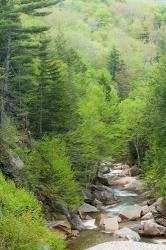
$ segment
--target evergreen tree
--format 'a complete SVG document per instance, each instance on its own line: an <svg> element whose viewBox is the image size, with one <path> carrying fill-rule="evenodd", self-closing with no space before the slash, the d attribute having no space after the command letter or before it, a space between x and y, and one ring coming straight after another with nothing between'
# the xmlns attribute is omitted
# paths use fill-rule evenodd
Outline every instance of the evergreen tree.
<svg viewBox="0 0 166 250"><path fill-rule="evenodd" d="M33 42L33 34L40 33L48 29L48 28L43 26L41 27L38 26L25 28L22 24L22 14L33 16L37 14L40 15L40 12L38 12L41 8L50 6L55 4L60 1L47 1L37 0L39 1L24 0L19 3L14 0L8 1L1 1L0 10L0 33L4 36L1 40L2 44L1 45L2 51L1 49L0 56L1 59L0 64L0 68L2 68L1 89L1 119L0 123L3 127L5 116L5 114L13 117L17 116L20 107L21 95L21 87L23 78L27 84L29 75L25 70L25 68L29 69L34 57L34 53L33 49L37 47ZM20 95L19 105L15 97L16 95ZM31 69L29 70L29 74L30 73ZM13 81L15 83L13 86Z"/></svg>
<svg viewBox="0 0 166 250"><path fill-rule="evenodd" d="M124 98L127 94L129 90L128 87L128 82L126 81L127 77L126 67L124 62L121 58L120 52L117 50L115 46L112 49L108 59L108 69L110 73L112 76L113 82L114 80L117 84L117 87L119 95L120 96Z"/></svg>

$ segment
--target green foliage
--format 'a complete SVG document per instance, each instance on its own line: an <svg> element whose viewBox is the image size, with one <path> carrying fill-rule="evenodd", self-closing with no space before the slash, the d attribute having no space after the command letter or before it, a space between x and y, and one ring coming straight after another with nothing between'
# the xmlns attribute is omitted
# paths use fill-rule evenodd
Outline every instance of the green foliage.
<svg viewBox="0 0 166 250"><path fill-rule="evenodd" d="M8 249L15 250L13 249L24 250L39 250L46 246L50 247L50 249L55 250L55 249L60 250L64 249L64 243L53 233L47 229L46 223L42 217L41 209L38 203L35 199L32 194L22 189L17 189L12 182L7 182L0 174L0 218L1 216L0 225L0 249Z"/></svg>
<svg viewBox="0 0 166 250"><path fill-rule="evenodd" d="M66 156L66 151L64 143L59 139L54 137L52 138L45 136L41 141L35 142L34 148L31 154L25 160L26 167L24 173L24 179L28 188L32 191L40 194L48 199L49 199L50 204L58 203L58 202L70 207L74 207L79 204L80 199L79 194L79 188L78 184L74 181L74 174L72 170L68 159Z"/></svg>
<svg viewBox="0 0 166 250"><path fill-rule="evenodd" d="M86 92L80 98L76 112L78 113L79 121L76 130L73 132L68 134L68 141L69 153L72 164L75 167L78 174L78 178L84 183L86 183L92 180L97 169L96 163L104 157L110 156L110 148L111 144L110 137L110 123L116 119L116 108L118 100L116 93L113 86L109 75L105 74L105 72L98 72L97 76L95 72L91 71L87 73L88 80L88 84L86 88ZM101 79L104 80L102 86L101 83Z"/></svg>

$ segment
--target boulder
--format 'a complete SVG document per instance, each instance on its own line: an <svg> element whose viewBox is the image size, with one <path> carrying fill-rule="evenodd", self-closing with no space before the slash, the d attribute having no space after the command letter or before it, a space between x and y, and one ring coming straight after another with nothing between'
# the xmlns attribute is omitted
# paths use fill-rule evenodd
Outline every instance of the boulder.
<svg viewBox="0 0 166 250"><path fill-rule="evenodd" d="M53 221L49 223L48 226L51 229L57 233L59 237L63 239L67 239L71 234L72 233L71 226L67 221Z"/></svg>
<svg viewBox="0 0 166 250"><path fill-rule="evenodd" d="M111 186L112 184L112 176L106 175L104 175L100 173L98 173L97 179L99 183L100 183L107 186Z"/></svg>
<svg viewBox="0 0 166 250"><path fill-rule="evenodd" d="M140 180L133 180L133 181L125 185L125 190L130 191L141 191L139 190L143 189L144 182Z"/></svg>
<svg viewBox="0 0 166 250"><path fill-rule="evenodd" d="M100 214L96 217L95 222L95 224L99 227L104 229L104 220L108 218L110 218L105 214Z"/></svg>
<svg viewBox="0 0 166 250"><path fill-rule="evenodd" d="M11 153L10 156L10 162L11 166L17 170L22 170L24 166L24 164L22 160L20 159L19 155L18 155L15 153Z"/></svg>
<svg viewBox="0 0 166 250"><path fill-rule="evenodd" d="M110 173L110 169L109 165L108 167L106 163L101 163L100 167L99 168L99 172L102 174L106 174Z"/></svg>
<svg viewBox="0 0 166 250"><path fill-rule="evenodd" d="M118 217L116 216L117 217L109 218L104 219L104 230L107 232L113 232L119 229Z"/></svg>
<svg viewBox="0 0 166 250"><path fill-rule="evenodd" d="M137 180L135 179L137 178L133 177L125 176L127 177L123 177L118 179L114 181L114 185L123 185L121 186L132 183L133 182Z"/></svg>
<svg viewBox="0 0 166 250"><path fill-rule="evenodd" d="M85 188L82 192L84 201L88 203L91 202L92 202L93 198L93 196L90 190L86 189Z"/></svg>
<svg viewBox="0 0 166 250"><path fill-rule="evenodd" d="M157 211L161 216L165 216L166 218L166 199L162 197L158 199L155 204L155 207Z"/></svg>
<svg viewBox="0 0 166 250"><path fill-rule="evenodd" d="M122 228L122 229L115 231L114 236L115 239L129 240L136 241L140 241L140 237L138 233L128 228Z"/></svg>
<svg viewBox="0 0 166 250"><path fill-rule="evenodd" d="M81 220L79 213L78 213L74 211L70 211L70 215L69 219L71 226L73 230L77 230L80 231L85 229L85 227Z"/></svg>
<svg viewBox="0 0 166 250"><path fill-rule="evenodd" d="M121 209L119 213L119 215L122 219L131 220L135 220L140 218L141 216L141 206L137 205L130 205L132 206L127 206Z"/></svg>
<svg viewBox="0 0 166 250"><path fill-rule="evenodd" d="M150 210L148 205L142 207L141 216L143 216L150 212Z"/></svg>
<svg viewBox="0 0 166 250"><path fill-rule="evenodd" d="M101 210L103 207L103 203L95 198L92 203L92 205L96 207L97 209Z"/></svg>
<svg viewBox="0 0 166 250"><path fill-rule="evenodd" d="M80 213L87 213L98 212L98 209L95 207L87 203L84 203L83 205L78 208L80 209L78 209Z"/></svg>
<svg viewBox="0 0 166 250"><path fill-rule="evenodd" d="M166 218L164 217L160 217L162 218L155 218L155 221L159 224L165 227L166 227Z"/></svg>
<svg viewBox="0 0 166 250"><path fill-rule="evenodd" d="M116 164L114 164L113 167L115 170L123 170L130 169L130 166L126 164L120 163Z"/></svg>
<svg viewBox="0 0 166 250"><path fill-rule="evenodd" d="M141 220L149 220L154 218L152 213L150 212L146 214L142 217L141 216Z"/></svg>
<svg viewBox="0 0 166 250"><path fill-rule="evenodd" d="M147 236L161 236L166 235L166 227L160 225L155 222L154 219L150 219L152 220L142 221L139 229L139 233L142 235Z"/></svg>
<svg viewBox="0 0 166 250"><path fill-rule="evenodd" d="M114 194L111 188L104 186L96 186L96 188L94 192L94 195L97 200L101 201L104 205L108 205L116 203L118 200L118 199Z"/></svg>

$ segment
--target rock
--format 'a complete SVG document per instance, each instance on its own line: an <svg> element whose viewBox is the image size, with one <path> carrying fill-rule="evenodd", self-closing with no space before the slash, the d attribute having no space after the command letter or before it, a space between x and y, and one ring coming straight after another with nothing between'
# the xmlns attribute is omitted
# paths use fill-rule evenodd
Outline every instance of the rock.
<svg viewBox="0 0 166 250"><path fill-rule="evenodd" d="M107 186L111 186L112 184L112 176L106 175L104 175L100 173L98 173L98 177L97 178L98 182L102 184Z"/></svg>
<svg viewBox="0 0 166 250"><path fill-rule="evenodd" d="M162 197L158 199L155 203L155 207L157 211L161 216L165 216L166 218L166 199Z"/></svg>
<svg viewBox="0 0 166 250"><path fill-rule="evenodd" d="M115 231L114 236L114 238L118 239L121 238L123 240L129 240L136 241L140 241L141 238L140 238L139 234L128 228L122 228L122 229Z"/></svg>
<svg viewBox="0 0 166 250"><path fill-rule="evenodd" d="M154 197L153 199L151 199L147 200L147 205L150 206L157 201L156 200Z"/></svg>
<svg viewBox="0 0 166 250"><path fill-rule="evenodd" d="M93 218L91 216L87 215L86 215L84 219L87 220L93 220Z"/></svg>
<svg viewBox="0 0 166 250"><path fill-rule="evenodd" d="M75 239L79 237L80 235L78 230L72 230L70 237L70 239Z"/></svg>
<svg viewBox="0 0 166 250"><path fill-rule="evenodd" d="M126 164L120 163L116 164L114 164L113 167L115 170L123 170L130 169L130 166Z"/></svg>
<svg viewBox="0 0 166 250"><path fill-rule="evenodd" d="M49 223L48 226L49 228L53 230L58 234L60 238L65 239L66 239L70 236L68 235L71 235L72 230L71 229L71 225L66 221L53 221Z"/></svg>
<svg viewBox="0 0 166 250"><path fill-rule="evenodd" d="M141 206L137 205L130 205L132 206L127 206L120 210L119 216L123 219L131 220L135 220L139 218L140 218L141 214Z"/></svg>
<svg viewBox="0 0 166 250"><path fill-rule="evenodd" d="M166 218L162 217L163 218L155 218L155 221L159 224L165 227L166 227Z"/></svg>
<svg viewBox="0 0 166 250"><path fill-rule="evenodd" d="M142 221L139 229L139 233L142 235L147 236L159 236L166 235L166 227L160 225L155 222L154 219L150 219L152 220Z"/></svg>
<svg viewBox="0 0 166 250"><path fill-rule="evenodd" d="M135 250L166 250L166 249L165 245L161 244L150 244L140 242L122 241L112 241L114 242L109 242L103 243L87 249L85 250Z"/></svg>
<svg viewBox="0 0 166 250"><path fill-rule="evenodd" d="M135 176L139 175L139 171L140 172L137 166L134 166L130 168L130 176Z"/></svg>
<svg viewBox="0 0 166 250"><path fill-rule="evenodd" d="M24 166L24 164L22 160L20 159L19 155L18 155L15 153L11 153L10 156L10 162L11 166L17 170L22 170Z"/></svg>
<svg viewBox="0 0 166 250"><path fill-rule="evenodd" d="M156 205L156 203L154 203L150 206L149 207L150 213L151 211L153 215L157 214Z"/></svg>
<svg viewBox="0 0 166 250"><path fill-rule="evenodd" d="M137 180L136 179L135 177L130 177L126 176L128 177L123 177L118 179L114 181L114 185L124 185L129 184Z"/></svg>
<svg viewBox="0 0 166 250"><path fill-rule="evenodd" d="M117 217L109 218L104 219L104 230L107 232L113 232L119 229L118 217L116 216Z"/></svg>
<svg viewBox="0 0 166 250"><path fill-rule="evenodd" d="M111 188L101 185L97 185L99 186L93 186L94 190L94 195L97 200L101 201L104 205L108 205L116 203L118 200L118 199L114 194Z"/></svg>
<svg viewBox="0 0 166 250"><path fill-rule="evenodd" d="M153 214L150 212L146 214L142 217L141 216L141 220L147 220L154 219Z"/></svg>
<svg viewBox="0 0 166 250"><path fill-rule="evenodd" d="M87 203L85 203L81 206L80 207L79 209L78 209L80 213L87 213L98 212L98 209L95 207Z"/></svg>
<svg viewBox="0 0 166 250"><path fill-rule="evenodd" d="M98 227L103 228L104 228L104 219L110 218L105 214L100 214L96 217L95 222L95 223Z"/></svg>
<svg viewBox="0 0 166 250"><path fill-rule="evenodd" d="M106 164L108 163L103 163L105 162L101 163L100 167L99 168L99 172L102 174L106 174L110 173L110 167Z"/></svg>
<svg viewBox="0 0 166 250"><path fill-rule="evenodd" d="M141 216L143 216L150 212L150 210L148 205L142 207Z"/></svg>
<svg viewBox="0 0 166 250"><path fill-rule="evenodd" d="M103 203L95 198L92 203L92 205L96 207L97 209L101 210L103 207Z"/></svg>
<svg viewBox="0 0 166 250"><path fill-rule="evenodd" d="M133 180L133 181L125 185L125 190L130 191L141 191L139 190L143 189L144 182L140 180Z"/></svg>
<svg viewBox="0 0 166 250"><path fill-rule="evenodd" d="M93 198L93 196L90 190L86 189L85 188L82 192L84 201L88 203L91 202L92 202Z"/></svg>
<svg viewBox="0 0 166 250"><path fill-rule="evenodd" d="M78 213L74 211L70 211L70 216L69 220L72 228L73 230L77 230L80 231L85 229L85 227L81 220L81 219Z"/></svg>

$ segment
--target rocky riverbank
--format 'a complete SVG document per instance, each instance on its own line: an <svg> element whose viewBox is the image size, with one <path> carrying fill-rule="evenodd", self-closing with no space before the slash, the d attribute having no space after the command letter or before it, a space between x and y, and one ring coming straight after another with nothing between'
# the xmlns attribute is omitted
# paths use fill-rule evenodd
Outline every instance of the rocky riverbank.
<svg viewBox="0 0 166 250"><path fill-rule="evenodd" d="M166 236L166 210L165 199L162 197L157 200L151 199L146 200L141 198L142 194L144 191L144 182L137 177L139 173L137 167L130 167L125 164L118 164L111 166L110 162L104 161L101 165L97 174L95 182L86 189L83 190L84 202L77 211L73 211L71 224L60 221L52 224L52 228L61 235L64 239L70 239L69 249L83 250L88 247L81 242L81 237L86 234L82 232L79 241L77 238L80 236L80 231L85 230L94 230L97 235L102 235L101 242L96 239L96 243L101 243L108 240L108 235L110 235L110 241L120 241L124 240L140 241L144 240L144 237L156 237ZM87 246L91 246L95 245L95 235L94 237L94 241ZM107 234L107 236L103 238L103 234ZM70 240L77 239L77 240L74 242ZM82 243L77 245L77 241Z"/></svg>

